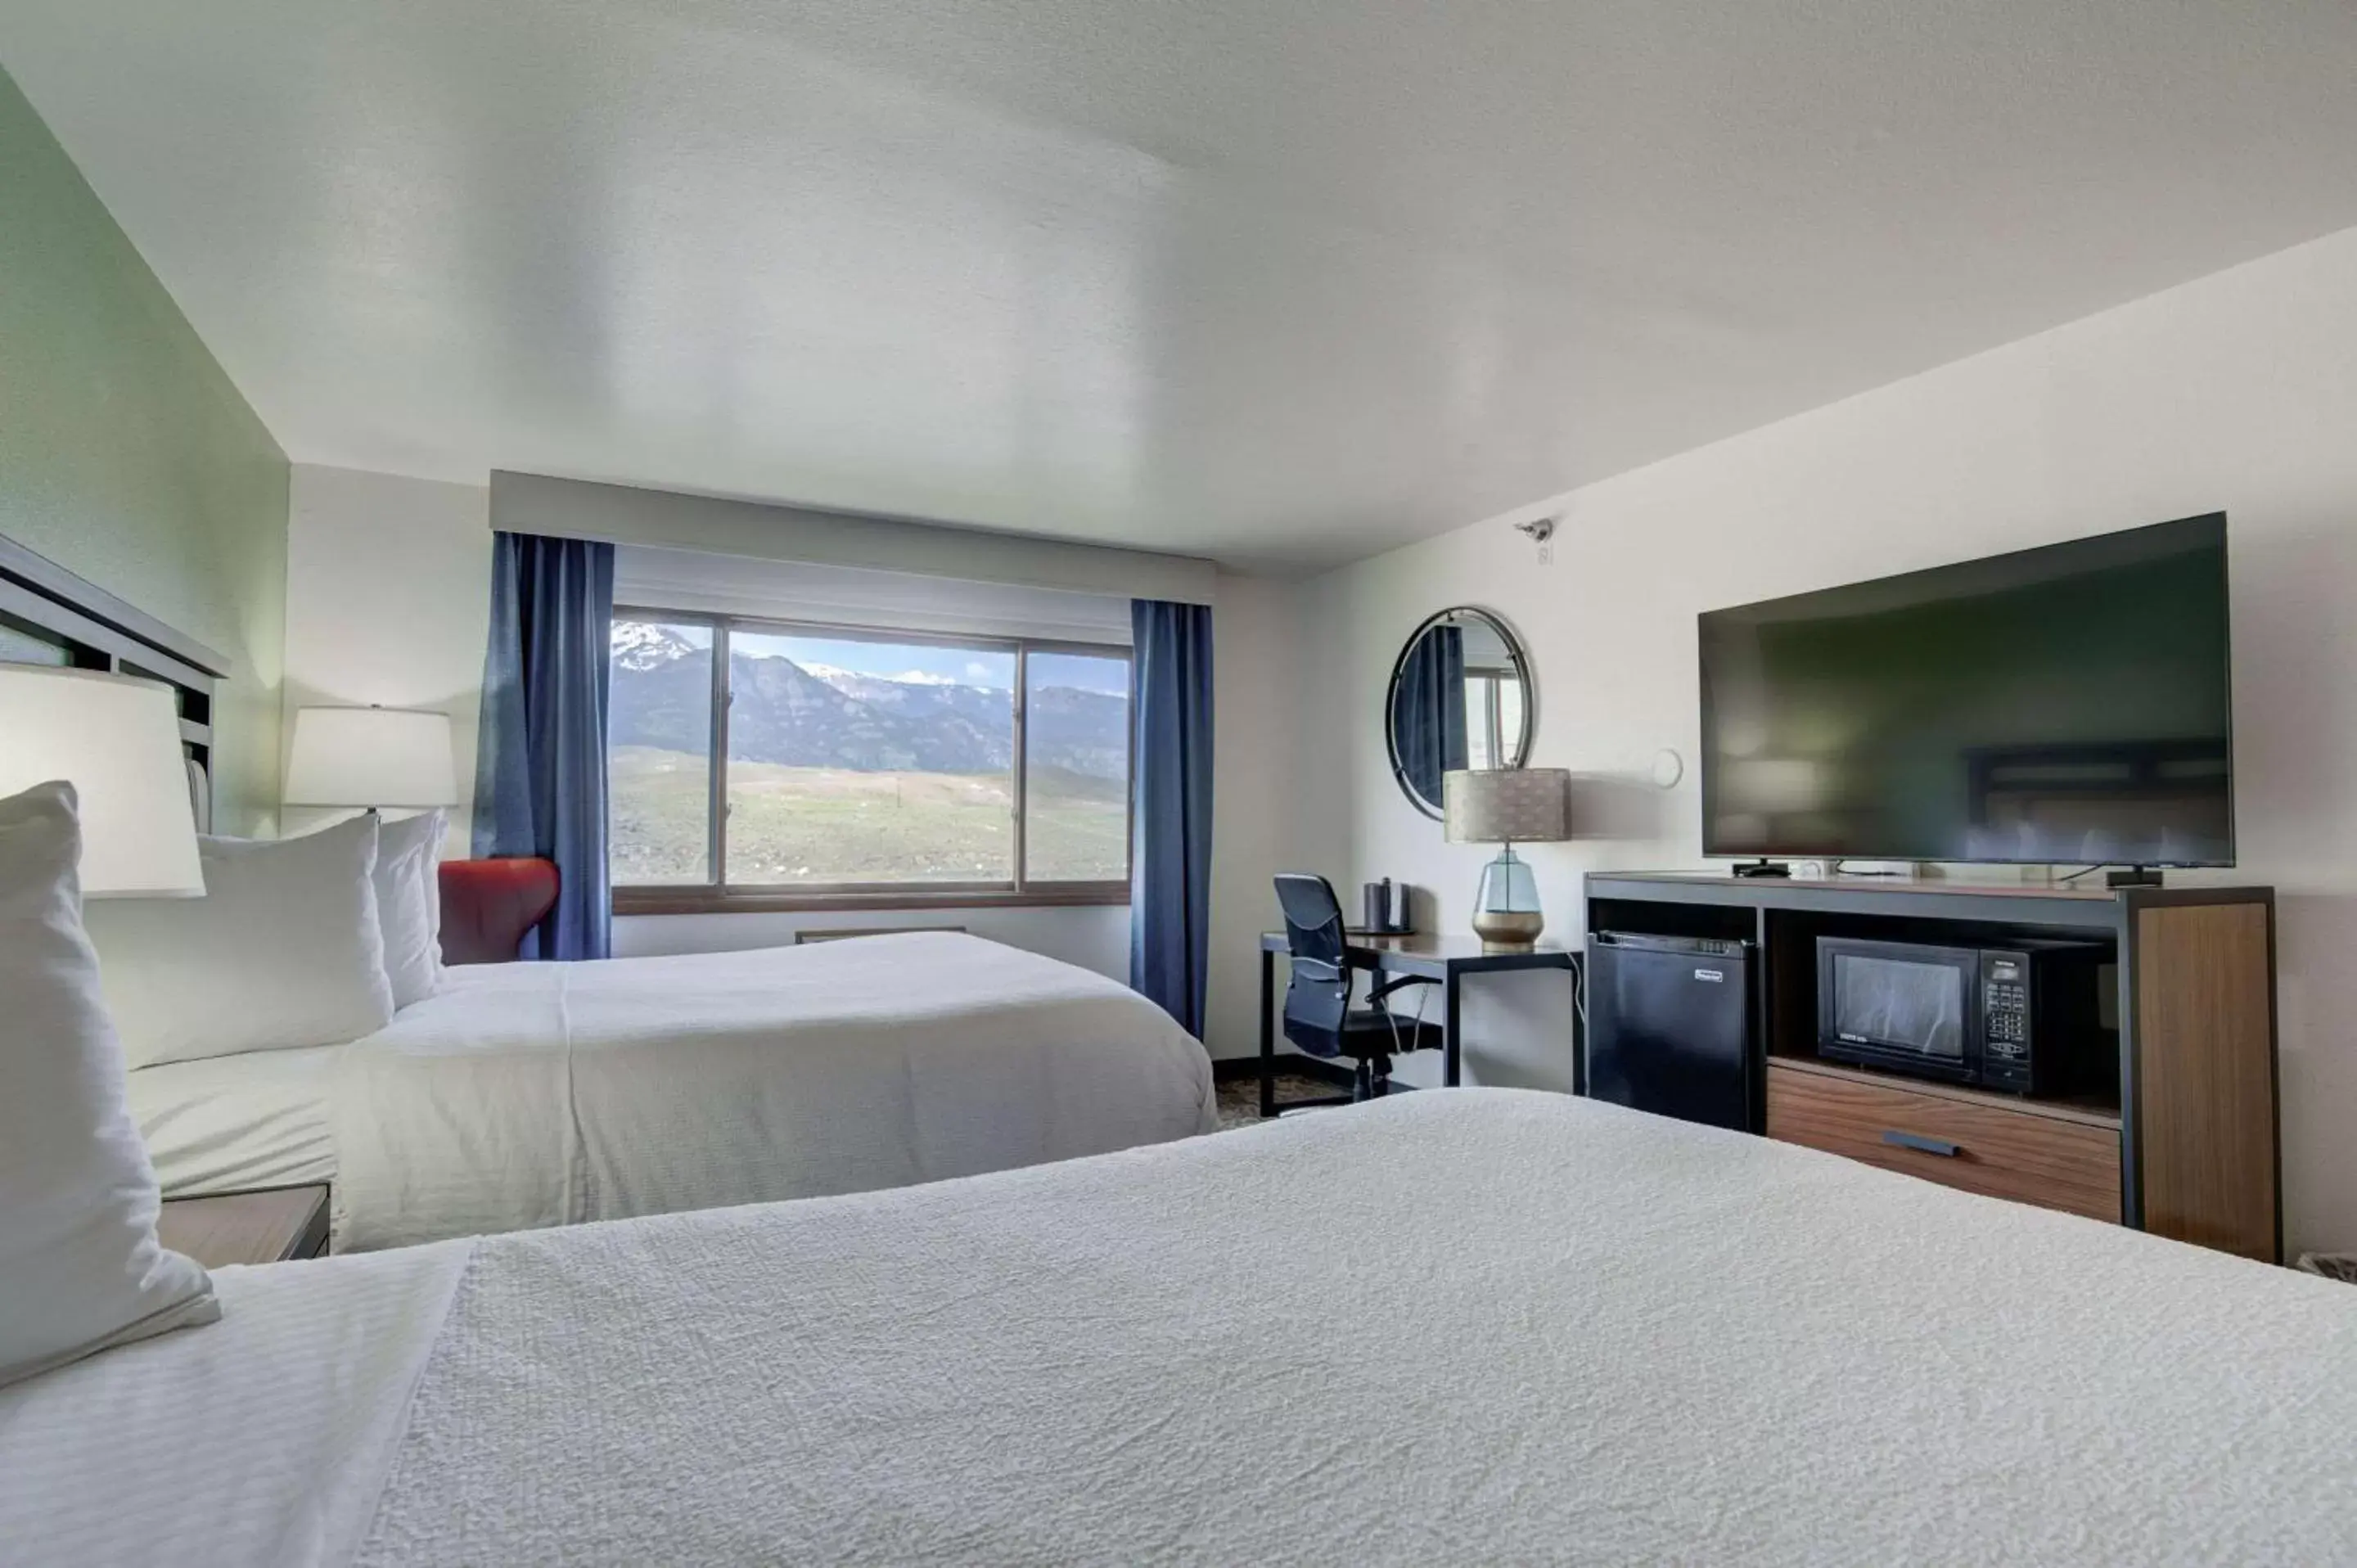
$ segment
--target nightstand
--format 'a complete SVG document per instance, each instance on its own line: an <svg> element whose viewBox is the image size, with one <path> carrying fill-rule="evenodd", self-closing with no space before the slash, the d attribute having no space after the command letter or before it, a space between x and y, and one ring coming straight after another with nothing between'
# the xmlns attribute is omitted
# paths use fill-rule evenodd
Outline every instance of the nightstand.
<svg viewBox="0 0 2357 1568"><path fill-rule="evenodd" d="M326 1251L328 1235L328 1187L309 1186L166 1200L156 1228L163 1247L182 1253L208 1269L238 1264L258 1264L317 1257Z"/></svg>

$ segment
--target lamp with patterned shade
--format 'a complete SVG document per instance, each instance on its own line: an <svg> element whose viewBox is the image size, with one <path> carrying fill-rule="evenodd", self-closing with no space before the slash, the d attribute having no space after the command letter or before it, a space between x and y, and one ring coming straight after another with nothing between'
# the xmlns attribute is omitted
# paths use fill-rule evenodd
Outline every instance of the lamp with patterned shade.
<svg viewBox="0 0 2357 1568"><path fill-rule="evenodd" d="M1503 853L1483 868L1471 924L1488 950L1525 950L1533 947L1544 929L1544 918L1531 866L1513 854L1514 843L1559 842L1568 838L1567 769L1525 768L1503 769L1448 771L1444 778L1444 821L1448 842L1501 843Z"/></svg>

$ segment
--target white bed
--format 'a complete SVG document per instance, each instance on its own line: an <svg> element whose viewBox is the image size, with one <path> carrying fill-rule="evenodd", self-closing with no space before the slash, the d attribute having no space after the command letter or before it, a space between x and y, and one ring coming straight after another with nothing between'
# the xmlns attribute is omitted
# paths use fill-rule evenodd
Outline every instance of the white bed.
<svg viewBox="0 0 2357 1568"><path fill-rule="evenodd" d="M336 1169L328 1112L328 1092L342 1046L247 1053L139 1069L127 1075L129 1104L163 1188L170 1197L193 1196L332 1182Z"/></svg>
<svg viewBox="0 0 2357 1568"><path fill-rule="evenodd" d="M864 1191L1069 1158L1205 1133L1217 1124L1211 1066L1202 1047L1152 1004L1103 975L959 933L911 933L759 951L450 970L442 991L401 1011L387 1029L347 1046L145 1068L131 1074L132 1103L167 1195L333 1179L333 1242L338 1251L713 1206Z"/></svg>
<svg viewBox="0 0 2357 1568"><path fill-rule="evenodd" d="M575 1229L217 1274L223 1321L111 1352L0 1393L0 1529L28 1561L239 1563L1336 1563L1717 1561L1769 1563L2345 1562L2357 1554L2357 1290L2075 1219L1964 1195L1800 1149L1560 1097L1471 1090L1415 1095L1208 1139L905 1190Z"/></svg>

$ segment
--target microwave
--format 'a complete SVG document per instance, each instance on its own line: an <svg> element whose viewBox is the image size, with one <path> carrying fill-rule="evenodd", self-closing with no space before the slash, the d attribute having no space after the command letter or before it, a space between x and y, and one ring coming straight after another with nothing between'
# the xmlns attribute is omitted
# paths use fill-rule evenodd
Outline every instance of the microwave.
<svg viewBox="0 0 2357 1568"><path fill-rule="evenodd" d="M1926 1078L2030 1095L2062 1096L2117 1090L2117 1048L2103 1024L2103 985L2114 959L2106 943L2058 940L2018 941L2004 948L1972 948L1822 936L1816 940L1818 1055Z"/></svg>

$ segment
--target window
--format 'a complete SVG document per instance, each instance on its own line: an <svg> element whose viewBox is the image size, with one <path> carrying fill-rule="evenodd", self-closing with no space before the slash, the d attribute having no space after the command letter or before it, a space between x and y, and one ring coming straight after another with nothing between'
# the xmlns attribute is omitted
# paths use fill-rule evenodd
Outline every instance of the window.
<svg viewBox="0 0 2357 1568"><path fill-rule="evenodd" d="M1129 660L1125 654L1041 650L1025 660L1025 852L1028 877L1040 882L1127 882L1130 843Z"/></svg>
<svg viewBox="0 0 2357 1568"><path fill-rule="evenodd" d="M618 909L1011 899L1114 902L1127 898L1130 827L1130 666L1127 650L1023 640L950 639L630 609L616 613L610 643L609 867Z"/></svg>
<svg viewBox="0 0 2357 1568"><path fill-rule="evenodd" d="M1518 671L1508 670L1469 670L1465 681L1469 768L1490 769L1513 766L1523 726L1523 684Z"/></svg>
<svg viewBox="0 0 2357 1568"><path fill-rule="evenodd" d="M609 647L608 782L609 875L613 886L700 885L712 881L710 746L715 699L712 626L616 618Z"/></svg>

